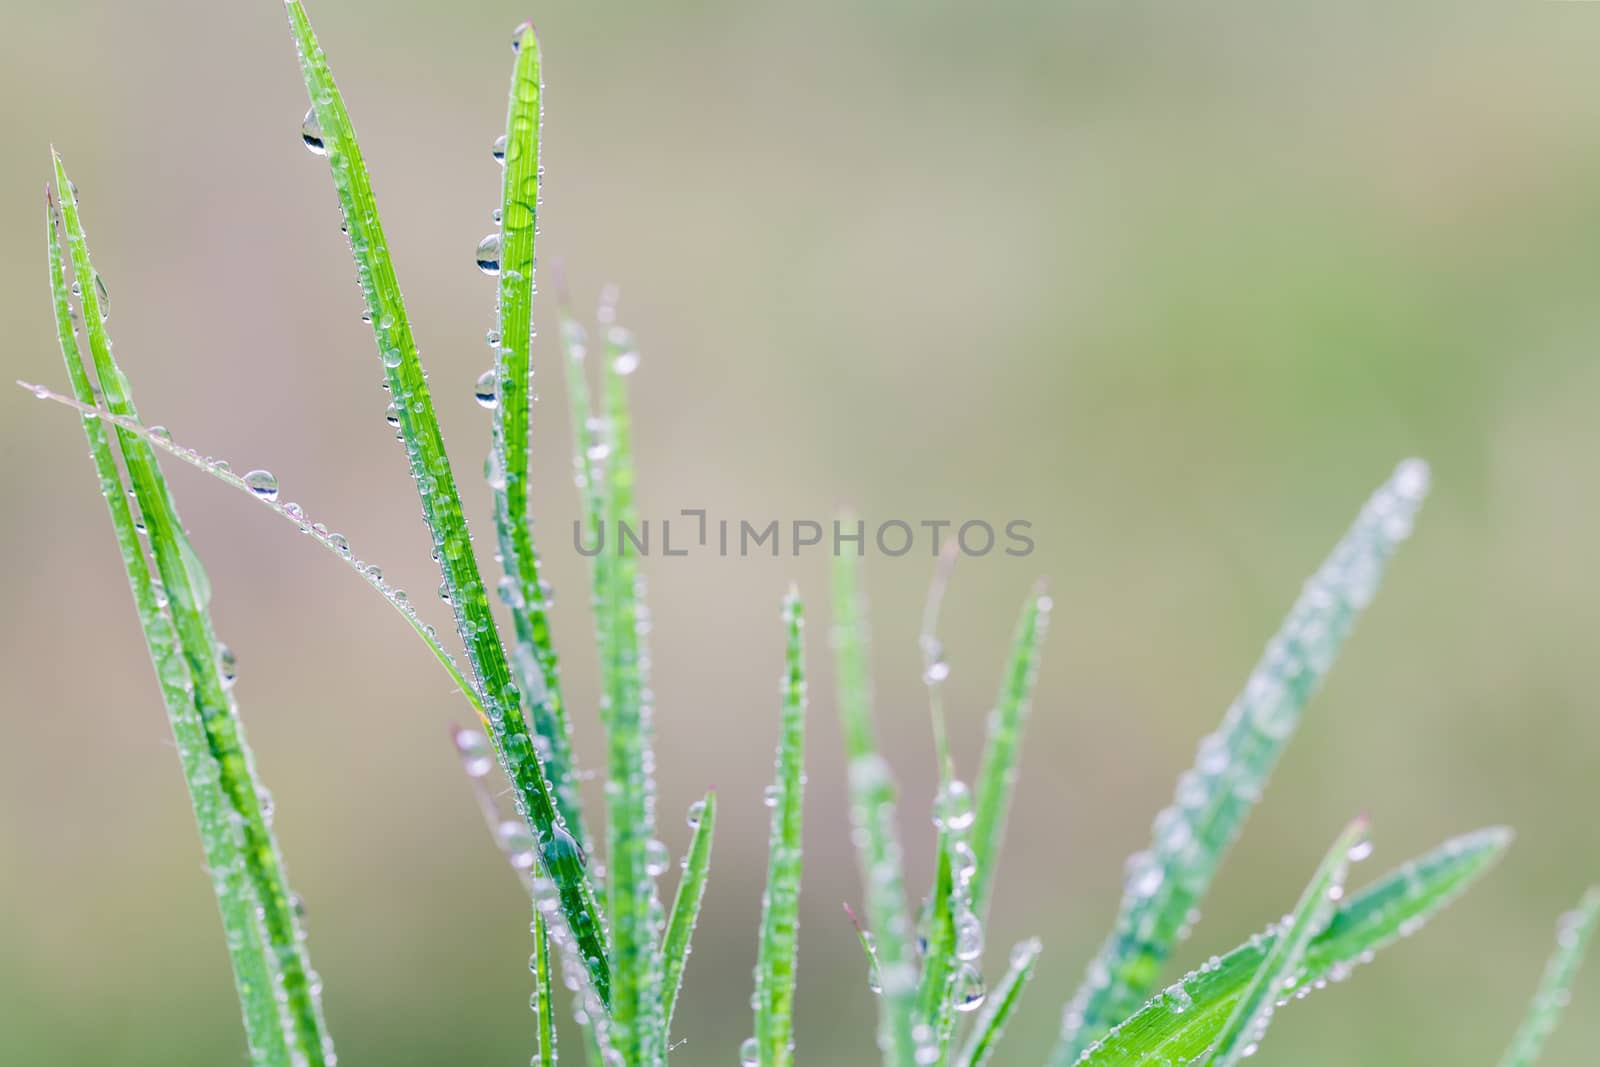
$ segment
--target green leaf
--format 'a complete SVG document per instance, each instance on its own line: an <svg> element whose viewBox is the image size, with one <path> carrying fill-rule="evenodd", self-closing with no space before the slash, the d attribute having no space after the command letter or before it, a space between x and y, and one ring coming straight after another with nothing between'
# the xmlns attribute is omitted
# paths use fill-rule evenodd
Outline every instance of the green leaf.
<svg viewBox="0 0 1600 1067"><path fill-rule="evenodd" d="M913 1036L913 1017L919 976L911 945L912 926L905 898L902 851L896 826L895 787L889 764L877 753L872 720L871 683L867 660L866 622L857 555L839 554L833 567L834 643L838 697L847 758L852 821L864 887L866 916L874 937L873 945L881 989L879 1039L889 1067L914 1067L918 1045Z"/></svg>
<svg viewBox="0 0 1600 1067"><path fill-rule="evenodd" d="M1537 991L1518 1030L1500 1062L1500 1067L1528 1067L1535 1062L1545 1042L1557 1023L1570 998L1570 991L1600 916L1600 886L1589 889L1575 910L1563 916L1558 925L1557 947L1548 962Z"/></svg>
<svg viewBox="0 0 1600 1067"><path fill-rule="evenodd" d="M1394 871L1342 903L1327 926L1307 947L1303 966L1292 984L1298 998L1326 983L1345 980L1357 965L1401 937L1414 933L1497 862L1512 838L1508 829L1492 828L1461 836ZM1212 1046L1237 1003L1277 940L1270 930L1172 984L1087 1050L1076 1067L1161 1067L1196 1060Z"/></svg>
<svg viewBox="0 0 1600 1067"><path fill-rule="evenodd" d="M602 1004L611 1004L611 981L603 919L586 869L585 852L564 824L545 775L494 619L462 510L460 498L408 319L367 172L346 108L300 0L287 0L286 9L297 44L318 147L328 160L394 410L457 623L500 760L517 793L519 806L537 838L541 862L550 876L564 920Z"/></svg>
<svg viewBox="0 0 1600 1067"><path fill-rule="evenodd" d="M557 1060L556 1035L554 1025L554 1004L548 928L543 913L536 905L533 910L532 930L535 948L531 961L531 969L535 977L535 990L531 1003L536 1016L538 1037L536 1067L555 1067Z"/></svg>
<svg viewBox="0 0 1600 1067"><path fill-rule="evenodd" d="M1031 977L1041 950L1041 944L1037 938L1013 946L1008 971L994 991L990 993L968 1041L955 1061L956 1067L983 1067L991 1055L1019 1001L1023 990Z"/></svg>
<svg viewBox="0 0 1600 1067"><path fill-rule="evenodd" d="M218 765L211 755L203 724L190 695L191 677L173 624L164 612L128 502L126 490L102 421L91 414L81 420L103 496L106 501L179 756L224 929L252 1064L283 1063L288 1057L287 1035L273 991L273 978L255 921L256 897L248 879L239 843L230 824L231 810L219 782ZM76 339L53 205L47 192L48 260L58 337L72 389L80 406L91 411L95 394Z"/></svg>
<svg viewBox="0 0 1600 1067"><path fill-rule="evenodd" d="M1343 893L1352 860L1368 846L1369 823L1364 817L1354 820L1333 843L1295 907L1283 924L1274 926L1274 943L1248 982L1229 1015L1206 1062L1218 1067L1234 1067L1239 1061L1253 1054L1264 1036L1279 999L1290 991L1303 969L1306 955L1314 936L1326 928Z"/></svg>
<svg viewBox="0 0 1600 1067"><path fill-rule="evenodd" d="M798 944L799 897L801 888L804 781L804 737L806 694L802 603L793 589L784 600L783 612L787 634L781 737L777 750L769 847L767 883L763 901L756 979L755 1029L760 1067L789 1067L793 1062L793 1012Z"/></svg>
<svg viewBox="0 0 1600 1067"><path fill-rule="evenodd" d="M1179 779L1175 803L1156 817L1152 846L1129 859L1124 896L1111 934L1065 1012L1061 1037L1049 1060L1050 1067L1068 1067L1095 1038L1136 1009L1158 983L1165 962L1178 941L1294 731L1305 704L1329 668L1362 609L1371 601L1390 555L1409 534L1428 485L1428 468L1419 460L1408 460L1373 494L1344 538L1307 584L1218 729L1200 743L1194 768Z"/></svg>
<svg viewBox="0 0 1600 1067"><path fill-rule="evenodd" d="M663 1019L669 1033L676 1002L680 994L692 937L707 885L716 813L716 795L711 790L698 805L698 814L692 815L694 830L684 866L684 873L679 885L668 920L664 943Z"/></svg>
<svg viewBox="0 0 1600 1067"><path fill-rule="evenodd" d="M280 852L264 809L264 796L236 709L220 666L225 652L216 638L206 609L210 598L210 585L186 534L151 446L139 435L118 426L116 434L168 603L168 610L192 684L192 700L230 817L236 824L245 872L252 892L275 995L281 997L291 1031L291 1051L315 1067L326 1063L333 1054L323 1021L317 980L311 969ZM126 378L115 362L105 324L103 285L92 263L72 186L58 153L53 157L61 212L91 354L108 410L133 421L139 419Z"/></svg>
<svg viewBox="0 0 1600 1067"><path fill-rule="evenodd" d="M969 837L975 861L971 890L973 912L982 920L986 920L993 881L1017 773L1021 733L1028 715L1038 671L1039 655L1048 624L1051 600L1040 583L1025 601L1013 640L1009 659L995 708L988 721L985 745L976 786L975 818Z"/></svg>

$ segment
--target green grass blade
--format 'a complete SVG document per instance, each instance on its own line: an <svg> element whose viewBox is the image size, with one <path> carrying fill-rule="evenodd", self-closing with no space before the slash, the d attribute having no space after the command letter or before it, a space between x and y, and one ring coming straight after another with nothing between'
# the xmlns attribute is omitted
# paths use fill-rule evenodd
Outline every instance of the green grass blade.
<svg viewBox="0 0 1600 1067"><path fill-rule="evenodd" d="M274 993L273 978L255 921L256 898L247 877L238 839L230 824L231 810L220 786L216 761L212 758L203 725L190 694L191 679L172 622L164 612L130 508L125 487L102 420L89 414L81 419L102 493L107 505L172 730L223 925L252 1064L272 1065L288 1059L287 1033ZM47 192L48 259L58 337L71 385L79 405L93 405L94 393L75 334L54 209Z"/></svg>
<svg viewBox="0 0 1600 1067"><path fill-rule="evenodd" d="M839 706L847 756L852 821L864 887L866 916L872 932L881 993L879 1040L888 1067L914 1067L917 1051L912 1028L919 976L911 943L912 925L905 897L902 853L896 822L896 791L889 765L877 752L872 719L872 697L867 655L867 626L859 573L859 557L841 553L833 568L834 626L833 634Z"/></svg>
<svg viewBox="0 0 1600 1067"><path fill-rule="evenodd" d="M1028 715L1037 675L1040 651L1047 628L1051 602L1041 583L1027 598L1018 622L999 696L988 722L985 746L976 783L975 817L969 837L974 863L971 891L973 913L981 920L986 920L993 880L1016 780L1021 734Z"/></svg>
<svg viewBox="0 0 1600 1067"><path fill-rule="evenodd" d="M270 828L261 787L236 709L221 671L222 647L215 637L208 611L210 586L198 557L189 542L152 448L142 437L118 427L116 434L169 602L169 611L193 681L193 700L205 732L209 750L218 767L219 783L241 833L245 870L256 896L269 966L292 1027L291 1049L315 1067L332 1058L332 1047L322 1018L318 981L311 970L279 848ZM72 188L59 155L54 157L58 192L67 191L60 204L74 275L79 283L88 343L108 409L114 413L137 421L129 383L114 359L105 326L103 287L90 256Z"/></svg>
<svg viewBox="0 0 1600 1067"><path fill-rule="evenodd" d="M1190 918L1293 732L1305 704L1332 663L1357 616L1373 596L1387 560L1408 534L1429 482L1425 463L1409 459L1375 492L1343 539L1307 584L1218 730L1200 743L1194 768L1179 779L1175 803L1156 817L1152 847L1129 859L1124 895L1112 933L1065 1012L1061 1037L1049 1061L1051 1067L1067 1067L1107 1028L1135 1010L1157 985L1167 957L1191 922Z"/></svg>
<svg viewBox="0 0 1600 1067"><path fill-rule="evenodd" d="M178 443L167 433L63 395L42 386L19 380L17 384L40 399L52 401L139 436L151 446L177 458L245 495L292 524L355 571L399 613L450 676L459 691L482 718L484 714L481 700L462 674L450 654L439 641L436 629L422 619L404 591L387 584L383 579L381 569L354 556L348 539L323 524L312 521L297 504L279 502L275 494L264 494L255 490L229 465Z"/></svg>
<svg viewBox="0 0 1600 1067"><path fill-rule="evenodd" d="M1363 817L1354 820L1338 837L1325 856L1294 909L1282 924L1274 927L1274 942L1233 1007L1207 1061L1217 1067L1234 1067L1255 1052L1264 1036L1280 997L1290 991L1304 967L1305 956L1314 937L1326 928L1344 891L1351 863L1368 849L1369 821Z"/></svg>
<svg viewBox="0 0 1600 1067"><path fill-rule="evenodd" d="M716 814L716 793L710 790L703 799L691 808L692 839L684 860L682 877L670 912L663 942L664 972L662 993L664 1026L669 1034L676 1002L680 994L693 934L707 885Z"/></svg>
<svg viewBox="0 0 1600 1067"><path fill-rule="evenodd" d="M308 139L328 160L398 423L460 633L500 759L517 793L518 805L537 837L541 860L550 877L567 929L554 931L557 936L571 936L602 1004L611 1003L611 981L602 915L586 870L585 853L564 825L545 775L493 616L467 529L458 492L393 267L368 174L343 100L300 1L287 0L286 6L312 108L315 137Z"/></svg>
<svg viewBox="0 0 1600 1067"><path fill-rule="evenodd" d="M540 141L543 102L539 43L530 22L518 27L504 145L498 151L504 168L498 239L498 297L492 418L493 439L490 471L497 539L505 575L500 591L510 610L516 642L511 662L531 710L532 724L541 743L540 757L568 831L586 851L592 847L576 782L570 729L561 692L559 661L552 642L547 591L541 579L529 515L529 446L532 320L537 222L540 193Z"/></svg>
<svg viewBox="0 0 1600 1067"><path fill-rule="evenodd" d="M1295 997L1303 996L1326 983L1346 979L1356 966L1393 942L1417 930L1492 867L1510 843L1511 832L1496 827L1458 837L1381 878L1365 890L1343 901L1326 928L1312 940L1294 984ZM1172 984L1088 1050L1076 1067L1165 1067L1198 1059L1213 1045L1246 987L1261 966L1276 939L1270 930Z"/></svg>
<svg viewBox="0 0 1600 1067"><path fill-rule="evenodd" d="M1012 950L1008 971L997 987L986 999L982 1014L977 1019L971 1036L955 1061L956 1067L984 1067L990 1057L1019 1001L1023 990L1031 977L1041 949L1041 944L1037 938L1017 944Z"/></svg>
<svg viewBox="0 0 1600 1067"><path fill-rule="evenodd" d="M595 415L592 406L585 368L589 346L586 331L571 310L569 300L558 281L560 319L559 334L565 361L566 382L573 439L574 476L583 506L583 517L576 533L588 538L589 545L597 545L604 521L602 470L594 459L598 449L595 431Z"/></svg>
<svg viewBox="0 0 1600 1067"><path fill-rule="evenodd" d="M777 750L769 847L769 864L762 912L756 980L755 1034L760 1067L789 1067L793 1062L793 1012L798 944L798 916L803 864L802 855L806 686L804 660L803 605L793 589L784 600L783 612L787 633L781 738Z"/></svg>
<svg viewBox="0 0 1600 1067"><path fill-rule="evenodd" d="M555 1067L557 1056L552 977L548 928L543 914L536 905L533 911L532 930L536 949L530 962L535 979L535 990L530 1003L536 1018L538 1039L536 1067Z"/></svg>
<svg viewBox="0 0 1600 1067"><path fill-rule="evenodd" d="M1536 1061L1545 1042L1557 1023L1570 998L1570 991L1600 916L1600 886L1588 890L1576 909L1562 917L1558 926L1558 944L1548 962L1537 991L1519 1028L1500 1062L1500 1067L1528 1067Z"/></svg>
<svg viewBox="0 0 1600 1067"><path fill-rule="evenodd" d="M616 542L596 558L604 592L597 622L602 631L603 716L608 730L608 897L616 991L611 1010L618 1044L628 1064L651 1065L665 1057L661 994L664 966L656 916L660 907L655 878L666 865L652 857L665 849L654 837L655 784L650 746L651 719L644 634L647 627L638 560L640 549L619 534L622 529L641 530L633 493L634 475L626 381L639 362L631 334L611 322L605 322L603 388L606 451L605 514L607 528L618 534Z"/></svg>

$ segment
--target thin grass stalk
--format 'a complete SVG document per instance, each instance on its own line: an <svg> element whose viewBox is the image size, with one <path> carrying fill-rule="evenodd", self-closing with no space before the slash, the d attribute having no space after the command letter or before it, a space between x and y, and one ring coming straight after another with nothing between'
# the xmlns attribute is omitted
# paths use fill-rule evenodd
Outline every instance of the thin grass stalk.
<svg viewBox="0 0 1600 1067"><path fill-rule="evenodd" d="M683 862L683 875L674 898L663 942L664 967L662 997L663 1030L669 1035L676 1003L680 995L692 938L707 886L716 815L716 791L709 791L702 800L691 806L690 819L693 830L690 846Z"/></svg>
<svg viewBox="0 0 1600 1067"><path fill-rule="evenodd" d="M1042 948L1040 941L1036 938L1016 944L1011 952L1008 970L994 991L990 993L967 1041L955 1060L956 1067L984 1067L993 1053L1020 1000L1021 995L1032 975Z"/></svg>
<svg viewBox="0 0 1600 1067"><path fill-rule="evenodd" d="M1572 987L1600 917L1600 886L1588 890L1575 910L1562 916L1558 924L1557 945L1548 962L1535 995L1515 1035L1500 1061L1500 1067L1530 1067L1535 1062L1569 1002Z"/></svg>

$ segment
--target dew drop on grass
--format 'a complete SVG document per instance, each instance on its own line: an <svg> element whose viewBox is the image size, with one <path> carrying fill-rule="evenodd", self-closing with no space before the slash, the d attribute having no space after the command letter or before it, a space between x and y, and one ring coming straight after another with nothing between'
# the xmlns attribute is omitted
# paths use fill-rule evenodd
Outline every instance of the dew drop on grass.
<svg viewBox="0 0 1600 1067"><path fill-rule="evenodd" d="M276 502L279 495L279 486L278 479L269 471L261 469L256 469L248 472L243 479L247 487L257 496L270 502Z"/></svg>
<svg viewBox="0 0 1600 1067"><path fill-rule="evenodd" d="M935 825L946 831L961 832L972 826L975 816L970 788L960 779L952 779L941 790L936 806Z"/></svg>
<svg viewBox="0 0 1600 1067"><path fill-rule="evenodd" d="M94 284L102 320L109 319L109 301L107 289L100 275L97 272L94 276Z"/></svg>
<svg viewBox="0 0 1600 1067"><path fill-rule="evenodd" d="M666 872L670 864L670 853L664 842L653 838L647 843L645 851L645 865L646 873L652 877L658 877Z"/></svg>
<svg viewBox="0 0 1600 1067"><path fill-rule="evenodd" d="M613 368L619 376L629 376L637 370L639 363L639 356L636 351L630 350L617 355L613 360Z"/></svg>
<svg viewBox="0 0 1600 1067"><path fill-rule="evenodd" d="M971 910L963 910L955 919L955 954L958 959L964 961L975 961L982 954L984 945L984 935L981 922Z"/></svg>
<svg viewBox="0 0 1600 1067"><path fill-rule="evenodd" d="M982 975L972 963L963 963L954 978L953 991L954 1007L959 1012L971 1012L980 1007L985 999L986 989Z"/></svg>
<svg viewBox="0 0 1600 1067"><path fill-rule="evenodd" d="M229 646L219 643L219 670L221 682L224 689L231 688L237 679L237 664L235 655Z"/></svg>
<svg viewBox="0 0 1600 1067"><path fill-rule="evenodd" d="M489 409L494 409L499 403L496 372L492 368L485 371L477 378L474 388L474 398L480 406Z"/></svg>
<svg viewBox="0 0 1600 1067"><path fill-rule="evenodd" d="M501 237L497 232L484 237L479 243L476 250L476 262L479 269L484 273L491 276L498 275L500 270Z"/></svg>
<svg viewBox="0 0 1600 1067"><path fill-rule="evenodd" d="M480 779L488 775L493 766L493 755L487 737L480 731L468 728L462 728L457 731L454 739L465 773L471 778Z"/></svg>
<svg viewBox="0 0 1600 1067"><path fill-rule="evenodd" d="M706 805L704 800L699 800L692 803L687 810L687 823L691 829L698 828L704 815Z"/></svg>
<svg viewBox="0 0 1600 1067"><path fill-rule="evenodd" d="M500 825L497 832L503 849L506 853L512 866L519 870L528 870L534 865L535 843L533 835L525 823L520 820L505 820Z"/></svg>
<svg viewBox="0 0 1600 1067"><path fill-rule="evenodd" d="M491 153L496 162L504 167L507 147L507 136L502 134L495 139L492 145Z"/></svg>
<svg viewBox="0 0 1600 1067"><path fill-rule="evenodd" d="M759 1062L759 1045L755 1037L751 1036L741 1044L739 1052L739 1060L741 1067L755 1067Z"/></svg>
<svg viewBox="0 0 1600 1067"><path fill-rule="evenodd" d="M320 122L314 106L306 111L302 122L301 131L303 141L307 149L317 155L326 155L327 151Z"/></svg>
<svg viewBox="0 0 1600 1067"><path fill-rule="evenodd" d="M781 788L776 784L770 784L764 788L763 798L763 802L766 807L774 809L777 805L781 796Z"/></svg>
<svg viewBox="0 0 1600 1067"><path fill-rule="evenodd" d="M392 427L398 427L400 423L400 410L397 404L391 402L386 409L385 420L388 425Z"/></svg>

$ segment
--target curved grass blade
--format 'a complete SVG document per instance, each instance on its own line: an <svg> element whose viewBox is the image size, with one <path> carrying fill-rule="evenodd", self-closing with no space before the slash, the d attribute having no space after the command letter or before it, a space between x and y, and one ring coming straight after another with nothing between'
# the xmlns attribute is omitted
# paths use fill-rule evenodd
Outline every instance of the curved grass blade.
<svg viewBox="0 0 1600 1067"><path fill-rule="evenodd" d="M291 1050L314 1067L320 1067L334 1056L320 1005L319 984L310 965L280 851L270 826L252 756L220 666L224 652L214 633L208 611L211 589L203 568L185 532L152 448L142 437L118 427L116 434L169 602L169 612L190 671L194 701L218 770L219 783L241 832L245 870L254 891L276 993L286 1007L292 1029ZM91 353L107 407L115 414L138 420L128 381L114 360L105 326L104 286L93 266L74 195L59 153L54 160L61 211Z"/></svg>
<svg viewBox="0 0 1600 1067"><path fill-rule="evenodd" d="M611 1004L611 979L601 911L586 870L585 853L564 824L545 775L493 616L467 529L458 492L389 253L368 174L347 111L300 0L287 0L285 7L296 40L303 76L312 105L307 143L327 156L362 290L413 475L478 692L482 695L496 749L517 794L519 808L538 839L541 862L549 873L564 919L558 938L570 934L602 1004Z"/></svg>
<svg viewBox="0 0 1600 1067"><path fill-rule="evenodd" d="M127 493L102 420L87 415L81 420L101 489L108 508L179 756L225 934L252 1065L275 1065L288 1059L287 1036L255 917L257 902L247 876L228 806L200 717L190 695L191 677L171 621L164 612L128 502ZM53 204L47 189L48 258L58 338L72 388L80 406L93 404L94 392L76 338Z"/></svg>
<svg viewBox="0 0 1600 1067"><path fill-rule="evenodd" d="M540 137L542 122L542 93L539 44L531 22L518 26L504 146L499 153L504 168L497 251L499 291L490 473L497 538L505 575L500 591L510 610L516 643L511 662L530 707L533 727L543 743L540 756L568 831L585 851L592 849L575 778L572 740L560 686L559 661L552 642L548 600L529 521L529 445L532 320L537 222L540 193Z"/></svg>
<svg viewBox="0 0 1600 1067"><path fill-rule="evenodd" d="M1501 827L1460 836L1394 871L1341 903L1328 925L1307 947L1304 963L1293 984L1295 998L1348 977L1355 967L1395 941L1416 931L1493 866L1509 844L1512 834ZM1165 1067L1198 1059L1212 1046L1252 977L1257 973L1276 939L1270 930L1172 984L1085 1052L1076 1067Z"/></svg>
<svg viewBox="0 0 1600 1067"><path fill-rule="evenodd" d="M1538 989L1525 1017L1507 1050L1500 1060L1500 1067L1528 1067L1536 1061L1545 1042L1557 1023L1570 998L1570 991L1600 916L1600 886L1588 890L1576 909L1562 917L1559 923L1557 947L1548 962Z"/></svg>
<svg viewBox="0 0 1600 1067"><path fill-rule="evenodd" d="M1111 934L1064 1013L1061 1037L1048 1062L1051 1067L1067 1067L1109 1026L1134 1011L1156 986L1167 957L1191 922L1191 916L1293 733L1306 702L1331 665L1360 611L1371 601L1388 558L1408 535L1428 485L1428 469L1421 460L1406 460L1370 498L1348 532L1306 586L1217 731L1200 742L1195 767L1179 778L1175 803L1155 818L1152 848L1129 859L1123 899Z"/></svg>
<svg viewBox="0 0 1600 1067"><path fill-rule="evenodd" d="M691 812L694 831L684 862L684 873L671 909L664 938L663 1020L669 1034L676 1002L680 994L692 937L707 885L716 814L716 793L710 790Z"/></svg>
<svg viewBox="0 0 1600 1067"><path fill-rule="evenodd" d="M1012 948L1009 969L994 992L990 994L967 1042L955 1061L956 1067L983 1067L990 1057L1019 1001L1023 990L1031 977L1041 949L1041 942L1035 938L1018 944Z"/></svg>
<svg viewBox="0 0 1600 1067"><path fill-rule="evenodd" d="M603 715L608 733L608 910L613 951L612 968L617 975L612 1011L619 1045L628 1064L651 1065L666 1056L661 991L665 966L654 917L660 907L656 884L659 867L650 857L662 846L654 840L655 788L650 740L652 712L647 677L648 657L643 636L648 627L638 560L643 547L623 537L623 531L641 529L635 502L630 420L625 383L639 361L631 333L612 322L603 320L603 399L605 414L605 526L617 532L616 544L596 557L603 698Z"/></svg>
<svg viewBox="0 0 1600 1067"><path fill-rule="evenodd" d="M833 634L839 704L847 757L852 820L864 885L866 915L873 932L873 946L880 986L879 1041L889 1067L914 1067L918 1047L913 1035L913 1018L919 977L911 946L912 926L905 898L902 852L896 825L895 786L889 766L876 749L872 719L871 682L867 659L867 629L857 556L839 554L833 566L834 627Z"/></svg>
<svg viewBox="0 0 1600 1067"><path fill-rule="evenodd" d="M538 1036L537 1055L534 1062L539 1067L555 1067L557 1060L557 1048L553 1014L554 1008L549 936L544 915L536 906L533 911L532 931L536 948L531 961L535 982L535 991L530 1002L536 1017Z"/></svg>
<svg viewBox="0 0 1600 1067"><path fill-rule="evenodd" d="M781 737L777 752L766 893L764 892L756 980L755 1034L760 1067L789 1067L793 1062L793 1003L795 991L799 901L803 867L802 852L806 686L804 661L803 604L793 588L784 600L783 613L787 634Z"/></svg>
<svg viewBox="0 0 1600 1067"><path fill-rule="evenodd" d="M1364 816L1353 821L1338 837L1325 856L1294 909L1283 924L1274 927L1274 941L1265 958L1245 986L1205 1062L1221 1067L1232 1067L1255 1052L1266 1031L1280 997L1289 992L1304 967L1305 955L1315 935L1325 929L1343 892L1351 863L1368 851L1369 821Z"/></svg>
<svg viewBox="0 0 1600 1067"><path fill-rule="evenodd" d="M989 718L984 751L976 784L975 819L969 836L974 862L971 891L972 910L980 920L986 920L993 881L1016 780L1021 732L1028 716L1038 671L1040 651L1047 628L1052 602L1041 581L1025 602L1018 622L1004 678L993 713Z"/></svg>
<svg viewBox="0 0 1600 1067"><path fill-rule="evenodd" d="M239 491L285 519L352 568L395 609L425 644L481 718L484 714L482 702L460 671L450 653L440 644L435 628L422 619L404 592L384 582L381 569L355 557L347 539L320 523L312 522L297 505L279 503L275 496L258 493L228 465L177 443L168 435L133 419L122 417L39 385L18 380L17 384L39 399L52 401L74 409L86 417L108 423L139 436L150 445L167 453Z"/></svg>

